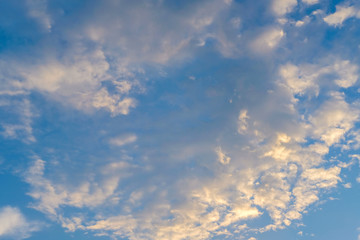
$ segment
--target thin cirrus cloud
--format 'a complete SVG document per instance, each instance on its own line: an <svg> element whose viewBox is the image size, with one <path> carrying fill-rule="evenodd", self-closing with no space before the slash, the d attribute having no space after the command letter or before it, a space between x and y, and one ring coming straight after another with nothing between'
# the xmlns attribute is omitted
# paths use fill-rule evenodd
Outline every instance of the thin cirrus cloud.
<svg viewBox="0 0 360 240"><path fill-rule="evenodd" d="M357 189L359 180L356 172L360 142L359 133L359 59L350 49L357 49L356 41L348 40L358 20L358 6L350 1L341 1L332 13L328 2L315 0L231 1L64 1L28 1L23 5L16 1L0 3L0 8L15 14L1 14L0 53L0 136L5 146L1 146L1 174L13 184L16 194L26 197L19 208L31 208L36 214L25 217L17 207L2 207L0 221L11 220L0 226L0 235L12 238L48 239L54 228L42 228L27 219L36 219L60 227L65 237L88 235L92 238L181 240L188 239L261 239L265 238L288 239L315 236L325 237L319 222L330 223L328 218L314 214L321 208L336 217L340 210L330 210L332 201L343 201ZM335 228L357 237L357 225L344 220L347 224ZM342 210L351 216L358 213L349 204L341 204ZM15 201L15 193L2 199L7 206ZM349 41L347 45L339 52L338 41ZM336 37L329 36L329 30L345 33ZM26 186L17 188L14 176ZM314 222L308 219L314 216L321 220Z"/></svg>

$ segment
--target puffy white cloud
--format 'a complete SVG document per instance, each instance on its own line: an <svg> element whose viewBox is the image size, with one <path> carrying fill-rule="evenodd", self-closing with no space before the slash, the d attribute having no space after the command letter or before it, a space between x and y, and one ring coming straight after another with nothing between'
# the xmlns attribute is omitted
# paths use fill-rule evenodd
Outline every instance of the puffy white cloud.
<svg viewBox="0 0 360 240"><path fill-rule="evenodd" d="M334 63L316 64L310 64L297 66L293 64L289 63L284 65L280 67L279 73L285 84L291 91L292 94L298 94L303 95L306 93L312 93L318 96L321 83L322 84L329 84L329 80L325 83L322 79L326 76L332 75L332 78L329 78L330 81L334 78L333 82L340 87L344 88L348 88L354 85L357 81L359 77L358 72L358 67L354 64L347 60L341 60L337 59L332 62Z"/></svg>
<svg viewBox="0 0 360 240"><path fill-rule="evenodd" d="M344 60L346 61L338 61L334 63L333 67L333 71L337 73L339 78L335 80L336 84L341 87L346 88L353 86L357 81L359 76L358 77L359 69L358 71L358 66L354 64L351 64L350 61Z"/></svg>
<svg viewBox="0 0 360 240"><path fill-rule="evenodd" d="M24 239L30 237L32 232L40 230L40 224L38 223L33 222L29 222L20 211L18 208L7 206L0 208L0 237L9 237L17 239Z"/></svg>
<svg viewBox="0 0 360 240"><path fill-rule="evenodd" d="M342 5L338 5L336 6L336 10L333 14L327 15L329 16L324 17L324 21L328 24L334 26L340 26L344 23L343 22L352 17L355 17L360 18L360 11L356 8L353 6Z"/></svg>
<svg viewBox="0 0 360 240"><path fill-rule="evenodd" d="M297 0L273 0L272 3L272 10L273 10L275 14L280 16L288 13L292 11L295 6L297 6Z"/></svg>
<svg viewBox="0 0 360 240"><path fill-rule="evenodd" d="M323 104L316 114L315 114L309 118L310 121L313 125L313 136L320 139L325 142L329 146L340 141L346 133L352 128L359 117L359 110L352 108L352 106L345 102L343 94L334 93L329 101Z"/></svg>
<svg viewBox="0 0 360 240"><path fill-rule="evenodd" d="M306 90L311 89L313 89L317 94L318 90L318 87L315 81L317 77L320 74L317 72L307 71L307 69L301 70L298 66L291 64L286 64L280 68L280 76L285 80L286 84L294 94L304 94Z"/></svg>

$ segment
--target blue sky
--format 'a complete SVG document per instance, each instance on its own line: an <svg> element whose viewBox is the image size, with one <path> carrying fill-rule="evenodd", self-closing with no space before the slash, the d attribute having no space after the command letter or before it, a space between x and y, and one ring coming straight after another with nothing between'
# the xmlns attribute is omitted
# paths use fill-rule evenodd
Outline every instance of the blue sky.
<svg viewBox="0 0 360 240"><path fill-rule="evenodd" d="M304 0L201 0L197 1L143 0L133 1L111 0L98 1L42 0L0 1L0 239L121 239L132 240L243 239L248 240L281 239L360 239L360 173L360 94L359 75L360 5L358 1Z"/></svg>

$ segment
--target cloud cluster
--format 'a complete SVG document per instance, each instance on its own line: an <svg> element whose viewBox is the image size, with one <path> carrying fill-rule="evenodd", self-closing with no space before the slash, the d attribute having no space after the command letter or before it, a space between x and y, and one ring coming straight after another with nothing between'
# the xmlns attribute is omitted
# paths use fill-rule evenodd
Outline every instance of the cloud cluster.
<svg viewBox="0 0 360 240"><path fill-rule="evenodd" d="M195 239L255 239L256 235L271 230L283 229L295 223L301 223L302 216L342 181L341 171L351 165L342 157L360 146L359 133L356 129L360 115L359 101L353 99L354 89L358 87L359 69L355 59L333 54L315 57L307 52L298 60L289 49L293 39L305 45L307 41L292 32L300 27L311 28L311 20L322 26L341 26L345 20L358 14L355 6L339 5L335 13L320 19L315 18L323 11L308 14L305 9L320 2L316 0L286 0L258 1L268 9L259 8L265 19L250 20L245 13L255 11L246 7L255 1L244 1L244 5L230 1L169 2L165 1L88 1L86 6L80 1L81 12L70 4L40 0L28 0L22 9L26 21L31 21L36 37L29 34L29 50L18 55L7 52L0 54L0 107L6 111L11 108L19 121L10 118L0 120L2 137L9 139L19 138L28 143L40 142L47 146L52 145L34 136L33 124L36 114L30 98L33 94L62 105L61 114L68 114L68 108L74 108L96 122L82 128L87 134L77 130L66 137L80 139L79 146L55 146L34 148L30 166L22 177L29 185L28 195L33 199L31 206L69 231L85 231L95 235L135 240L146 239L172 240ZM0 211L0 220L10 217L11 225L1 224L0 235L12 235L21 228L25 231L18 236L25 237L34 230L16 208L6 207ZM197 75L192 73L196 68L207 69ZM106 110L105 117L100 114L86 115ZM62 151L62 156L52 156Z"/></svg>
<svg viewBox="0 0 360 240"><path fill-rule="evenodd" d="M82 181L74 186L53 182L44 174L45 162L37 159L29 171L26 181L32 185L33 190L29 193L37 202L35 208L51 215L70 230L83 229L133 239L184 239L188 238L207 239L222 235L237 236L249 236L254 232L282 229L294 222L300 221L304 212L313 204L318 201L324 191L336 187L341 180L340 173L347 164L340 161L330 162L326 154L342 141L345 141L359 118L360 112L356 103L348 103L340 90L355 85L357 78L357 68L348 61L338 59L334 62L321 67L317 64L299 64L298 66L288 63L279 67L278 80L265 99L272 108L264 112L260 106L241 110L238 119L238 127L233 130L248 141L246 145L240 145L241 152L226 152L222 149L229 149L224 141L224 147L216 147L214 161L207 164L212 173L212 178L194 176L175 180L159 187L151 176L145 186L136 180L141 173L166 179L166 174L158 172L155 165L136 166L130 162L116 162L105 165L99 173L86 173L95 176L92 180ZM135 135L126 135L110 139L109 143L118 146L125 146L137 140ZM260 217L266 212L272 221L255 227L246 225L246 220ZM61 209L67 206L78 208L77 214L62 213ZM122 184L123 179L137 182L131 190ZM303 107L315 102L319 102L310 112L302 112ZM97 214L95 218L86 218L85 208ZM281 119L279 110L273 107L279 105L286 117ZM116 208L119 214L109 214L107 209ZM351 69L345 72L339 65ZM273 123L267 120L276 118ZM174 167L181 167L178 162ZM174 195L169 194L175 189Z"/></svg>

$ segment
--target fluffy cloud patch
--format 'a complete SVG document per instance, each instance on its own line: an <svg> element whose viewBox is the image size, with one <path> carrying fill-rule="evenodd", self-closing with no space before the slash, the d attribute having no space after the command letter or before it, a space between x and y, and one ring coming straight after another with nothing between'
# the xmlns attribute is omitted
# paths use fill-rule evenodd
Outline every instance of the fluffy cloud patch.
<svg viewBox="0 0 360 240"><path fill-rule="evenodd" d="M101 171L98 174L99 181L83 180L75 186L64 185L60 183L55 183L48 179L44 176L45 164L45 160L37 159L28 171L25 180L32 186L32 190L28 194L38 201L38 204L34 205L35 208L51 216L62 218L58 216L57 212L61 206L66 205L80 208L85 207L94 207L98 206L106 201L116 201L115 192L121 179L129 175L128 173L123 172L128 166L128 164L124 162L114 162L102 167Z"/></svg>
<svg viewBox="0 0 360 240"><path fill-rule="evenodd" d="M129 114L130 110L136 106L135 93L143 92L135 87L146 88L139 82L146 81L146 77L138 77L146 71L140 67L149 64L166 64L176 59L183 59L191 55L192 50L196 41L205 41L209 38L216 39L220 50L225 53L227 48L234 45L214 22L229 8L230 2L210 1L203 4L198 4L188 9L186 16L182 16L183 12L168 12L164 3L124 3L120 4L110 1L99 3L94 2L89 5L99 17L88 19L86 15L76 15L80 19L75 20L78 24L64 27L62 3L55 9L49 9L48 2L44 0L26 0L26 9L28 17L36 21L46 29L47 33L41 32L39 41L32 46L32 51L37 53L27 59L18 59L13 56L2 56L0 74L5 87L3 91L34 91L42 93L46 96L86 112L102 109L110 112L112 116ZM213 25L213 34L206 31ZM169 26L163 25L163 18L168 22ZM153 27L143 28L145 22ZM60 15L50 16L54 12L59 12ZM107 15L101 14L106 7ZM109 26L107 22L117 22ZM58 26L54 31L52 25ZM67 44L57 44L62 41ZM59 37L59 41L52 40Z"/></svg>
<svg viewBox="0 0 360 240"><path fill-rule="evenodd" d="M336 10L333 14L327 15L329 16L324 17L324 21L328 24L334 26L340 26L344 23L343 22L350 18L355 17L360 18L360 11L356 8L354 6L338 5L336 6Z"/></svg>
<svg viewBox="0 0 360 240"><path fill-rule="evenodd" d="M221 148L222 147L218 147L215 149L215 153L216 152L218 157L218 161L223 164L228 164L231 160L231 158L225 154Z"/></svg>
<svg viewBox="0 0 360 240"><path fill-rule="evenodd" d="M319 2L315 0L275 0L268 2L242 1L88 1L85 6L69 3L28 0L22 11L31 33L24 39L26 51L17 55L8 53L22 47L16 46L0 55L0 106L6 113L0 123L2 136L7 139L20 139L34 144L18 151L35 157L23 176L29 187L27 194L34 200L29 205L67 230L111 238L175 240L194 239L255 239L256 234L301 224L302 216L323 200L322 196L343 183L342 169L351 165L345 159L358 157L354 153L359 147L358 127L360 112L354 89L358 85L359 71L355 56L335 56L327 49L337 44L331 39L322 39L326 34L306 35L313 32L325 33L328 29L323 23L323 4L310 7L318 10L308 15L308 6ZM324 19L329 25L340 26L355 10L338 7L336 12ZM21 213L10 207L3 211L25 226ZM36 104L44 114L36 123L32 104ZM319 48L310 41L318 41L330 43ZM14 228L5 224L2 231L8 233ZM8 110L19 118L7 118ZM39 100L51 100L43 106ZM35 143L34 126L38 129ZM76 114L68 108L79 110ZM54 108L56 117L51 116Z"/></svg>
<svg viewBox="0 0 360 240"><path fill-rule="evenodd" d="M28 221L20 211L18 208L7 206L0 208L0 237L8 237L16 239L24 239L30 237L32 232L40 230L40 225Z"/></svg>
<svg viewBox="0 0 360 240"><path fill-rule="evenodd" d="M295 6L297 6L297 0L273 0L272 5L272 10L273 10L275 14L280 16L288 13L292 11Z"/></svg>
<svg viewBox="0 0 360 240"><path fill-rule="evenodd" d="M297 66L290 63L286 64L281 67L279 72L282 79L284 80L285 84L291 91L294 94L304 95L306 93L311 93L315 95L319 95L319 88L325 83L323 79L330 77L337 86L344 88L348 88L354 85L357 81L359 77L358 67L354 64L347 60L335 60L334 63L326 64L310 64ZM327 85L330 82L326 82Z"/></svg>

